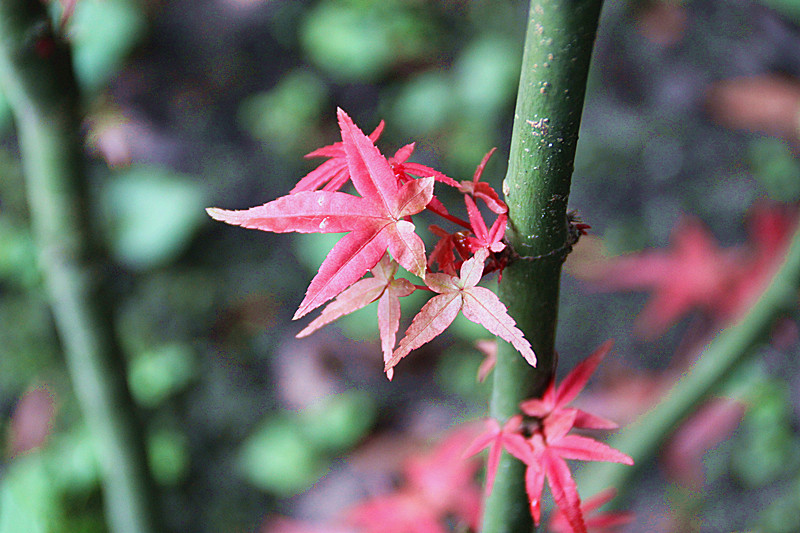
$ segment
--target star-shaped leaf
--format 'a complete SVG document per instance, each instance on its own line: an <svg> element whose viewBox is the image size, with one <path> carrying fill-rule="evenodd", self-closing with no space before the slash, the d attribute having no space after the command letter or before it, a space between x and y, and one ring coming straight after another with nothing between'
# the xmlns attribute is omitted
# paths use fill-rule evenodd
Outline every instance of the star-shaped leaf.
<svg viewBox="0 0 800 533"><path fill-rule="evenodd" d="M330 191L338 191L350 178L343 141L335 143L318 149L306 154L305 158L324 157L330 158L318 167L302 178L290 192L292 194L303 191L325 190ZM384 128L385 124L382 120L374 131L368 136L373 143L377 141Z"/></svg>
<svg viewBox="0 0 800 533"><path fill-rule="evenodd" d="M526 400L520 404L521 410L527 415L543 419L555 412L565 410L564 407L577 397L597 367L610 350L614 341L608 340L589 356L571 370L557 388L553 378L542 397ZM614 429L618 427L616 423L606 419L586 412L582 410L575 409L576 415L574 427L594 429Z"/></svg>
<svg viewBox="0 0 800 533"><path fill-rule="evenodd" d="M430 289L438 294L426 303L415 317L386 367L387 371L392 368L411 351L425 344L443 332L454 320L460 311L468 319L483 326L492 333L512 344L533 367L536 362L535 354L503 304L493 292L477 285L483 274L484 262L488 256L488 250L480 249L472 258L464 262L460 270L460 277L443 274L429 274L424 281Z"/></svg>
<svg viewBox="0 0 800 533"><path fill-rule="evenodd" d="M405 218L423 210L433 196L434 177L412 180L400 185L386 158L382 156L370 138L363 134L344 111L338 110L339 122L349 175L360 197L340 192L322 191L300 191L248 210L234 211L212 208L207 210L212 218L243 227L275 232L326 233L349 232L331 250L310 285L293 319L299 318L336 296L356 282L370 269L376 265L387 249L396 261L410 272L421 277L425 277L426 263L424 245L411 222Z"/></svg>
<svg viewBox="0 0 800 533"><path fill-rule="evenodd" d="M322 313L300 332L295 337L302 338L345 315L352 313L378 300L378 321L385 364L389 359L395 346L396 336L400 320L400 305L399 298L410 295L415 289L414 285L406 279L394 279L399 263L392 261L386 253L371 271L373 277L360 280L344 291L322 311ZM392 374L387 373L390 379Z"/></svg>
<svg viewBox="0 0 800 533"><path fill-rule="evenodd" d="M581 509L577 487L565 460L604 461L632 465L633 461L629 456L605 444L585 436L567 434L575 426L576 410L563 410L552 414L544 420L542 430L535 433L529 440L532 450L526 473L526 486L534 520L537 526L540 518L540 503L544 480L547 478L554 500L575 532L586 533L586 527Z"/></svg>

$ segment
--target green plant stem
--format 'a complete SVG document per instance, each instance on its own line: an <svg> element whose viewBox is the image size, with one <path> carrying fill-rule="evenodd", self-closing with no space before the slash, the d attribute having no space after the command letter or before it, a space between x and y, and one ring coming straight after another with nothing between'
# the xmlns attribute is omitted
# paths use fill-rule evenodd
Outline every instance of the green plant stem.
<svg viewBox="0 0 800 533"><path fill-rule="evenodd" d="M494 376L490 415L502 422L518 412L518 403L527 398L540 396L555 372L556 360L554 351L561 267L570 243L567 205L590 59L602 4L602 0L533 0L530 7L508 170L502 189L509 207L509 226L506 237L514 253L522 257L513 259L505 271L500 286L500 297L532 345L538 360L536 368L531 368L511 345L500 342ZM484 506L483 533L517 533L531 530L533 526L524 485L524 464L504 454L497 473L493 490Z"/></svg>
<svg viewBox="0 0 800 533"><path fill-rule="evenodd" d="M607 463L589 463L580 471L579 485L586 495L590 496L609 486L617 487L620 496L624 496L625 489L631 486L631 479L654 458L659 448L686 417L719 388L739 365L758 352L754 349L760 343L767 341L773 325L778 317L796 311L798 290L800 286L800 229L794 235L785 260L764 292L748 312L734 324L719 333L706 348L698 360L664 396L662 401L632 424L624 428L610 440L609 444L632 456L636 464L632 467Z"/></svg>
<svg viewBox="0 0 800 533"><path fill-rule="evenodd" d="M57 36L53 36L43 3L37 0L1 0L0 5L0 82L14 113L26 182L31 219L38 249L40 267L44 276L56 325L76 393L95 443L102 469L105 507L110 530L115 533L147 533L156 531L155 495L147 464L142 430L126 383L124 359L113 329L112 308L103 296L103 276L109 274L110 263L99 253L91 234L80 130L79 99L68 46Z"/></svg>

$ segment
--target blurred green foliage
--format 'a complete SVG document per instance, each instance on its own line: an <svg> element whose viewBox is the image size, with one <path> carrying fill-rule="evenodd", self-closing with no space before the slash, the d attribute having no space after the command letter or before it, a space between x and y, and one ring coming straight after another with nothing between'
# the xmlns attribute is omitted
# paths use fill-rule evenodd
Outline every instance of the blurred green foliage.
<svg viewBox="0 0 800 533"><path fill-rule="evenodd" d="M79 0L76 4L68 29L73 48L75 71L82 88L91 94L101 90L109 80L121 67L133 48L143 37L146 30L146 22L138 0Z"/></svg>
<svg viewBox="0 0 800 533"><path fill-rule="evenodd" d="M311 61L337 81L348 82L375 82L399 65L421 60L436 43L437 32L429 13L420 5L400 0L377 1L373 0L358 0L336 1L326 0L318 3L307 13L300 27L300 38L304 49Z"/></svg>
<svg viewBox="0 0 800 533"><path fill-rule="evenodd" d="M751 142L749 149L749 156L753 173L765 189L769 197L779 202L792 202L800 199L800 163L785 142L779 139L771 138L758 138Z"/></svg>
<svg viewBox="0 0 800 533"><path fill-rule="evenodd" d="M307 489L327 472L331 458L353 447L366 435L375 421L376 411L373 399L367 393L351 390L336 395L328 396L298 412L286 412L269 416L244 443L240 451L238 463L241 474L257 488L282 496L288 496Z"/></svg>
<svg viewBox="0 0 800 533"><path fill-rule="evenodd" d="M167 263L185 249L194 232L206 218L203 209L207 203L202 187L192 178L161 169L139 166L135 166L114 173L105 185L101 207L104 211L110 234L109 238L112 250L117 259L133 269L146 269Z"/></svg>

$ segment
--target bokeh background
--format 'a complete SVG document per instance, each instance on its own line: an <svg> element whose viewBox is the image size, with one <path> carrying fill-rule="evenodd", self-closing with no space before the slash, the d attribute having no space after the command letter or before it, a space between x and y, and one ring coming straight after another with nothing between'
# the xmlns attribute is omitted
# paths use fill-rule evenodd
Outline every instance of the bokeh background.
<svg viewBox="0 0 800 533"><path fill-rule="evenodd" d="M114 259L117 329L129 357L130 388L146 416L151 466L162 489L172 532L268 531L265 525L276 514L321 521L391 482L403 457L423 448L449 428L485 415L489 386L474 379L484 355L473 344L487 332L461 318L441 337L401 362L391 383L384 378L372 306L301 341L293 337L305 324L290 321L307 285L337 236L268 234L214 223L203 213L206 206L242 209L282 196L319 161L303 160L303 154L337 140L335 109L341 106L368 132L383 118L388 124L379 144L386 154L415 140L414 160L466 180L489 148L499 147L483 176L498 188L505 170L527 8L526 1L462 0L79 0L68 28L85 97L87 152L91 158L92 216L103 228ZM791 203L800 199L800 165L796 158L800 126L800 3L795 0L607 0L601 22L585 105L571 203L611 255L666 244L683 213L698 216L724 247L746 240L746 215L756 201ZM72 392L37 268L11 117L0 109L0 389L0 532L105 532L93 444ZM630 507L640 514L630 531L796 531L800 507L800 385L796 337L790 324L782 342L767 345L730 385L746 408L726 422L710 417L705 425L721 434L688 441L692 480L673 461L658 461L637 484ZM591 391L630 405L645 404L648 387L680 357L698 317L688 317L653 341L635 335L633 321L648 297L645 293L607 294L565 274L558 341L561 375L606 339L616 338L615 351Z"/></svg>

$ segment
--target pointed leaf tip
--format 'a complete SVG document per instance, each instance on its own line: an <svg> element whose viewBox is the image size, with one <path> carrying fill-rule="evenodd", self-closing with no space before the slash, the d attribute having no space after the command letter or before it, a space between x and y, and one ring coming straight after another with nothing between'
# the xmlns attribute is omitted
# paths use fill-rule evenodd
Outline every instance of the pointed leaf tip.
<svg viewBox="0 0 800 533"><path fill-rule="evenodd" d="M210 207L205 209L205 210L210 217L216 220L224 221L225 214L228 211L223 209L214 207Z"/></svg>

